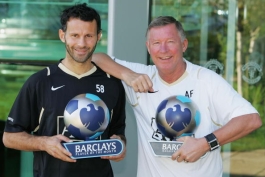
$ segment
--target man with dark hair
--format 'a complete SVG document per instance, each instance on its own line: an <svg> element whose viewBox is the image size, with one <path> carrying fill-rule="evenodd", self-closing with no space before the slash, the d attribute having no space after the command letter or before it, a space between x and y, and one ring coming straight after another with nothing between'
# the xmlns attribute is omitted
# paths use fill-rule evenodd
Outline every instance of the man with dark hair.
<svg viewBox="0 0 265 177"><path fill-rule="evenodd" d="M66 56L57 63L32 75L26 82L20 91L8 116L3 137L3 141L6 147L26 151L34 151L34 162L33 169L34 177L71 177L75 176L82 177L94 176L101 177L113 177L113 173L110 161L101 157L91 158L86 158L75 160L71 158L71 153L66 150L62 145L63 142L82 141L76 137L73 137L66 129L64 122L64 111L67 104L70 100L78 95L87 93L95 95L101 99L106 105L109 111L110 119L105 130L96 140L115 138L122 140L124 145L126 140L124 135L125 131L125 94L121 81L111 76L104 72L91 61L92 55L101 36L101 24L99 14L92 8L86 6L86 4L79 4L64 10L61 15L61 23L62 27L59 31L59 36L62 42L65 43L66 52ZM122 160L125 155L126 147L123 152L116 156L112 156L112 160L117 161Z"/></svg>

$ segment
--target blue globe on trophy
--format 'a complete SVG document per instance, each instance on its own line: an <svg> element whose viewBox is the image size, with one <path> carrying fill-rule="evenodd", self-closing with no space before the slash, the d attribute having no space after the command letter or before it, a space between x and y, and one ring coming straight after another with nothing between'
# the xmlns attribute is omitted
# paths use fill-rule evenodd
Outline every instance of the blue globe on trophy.
<svg viewBox="0 0 265 177"><path fill-rule="evenodd" d="M189 98L184 96L176 95L178 96L173 96L166 99L162 101L159 105L157 109L156 116L156 123L159 130L163 135L173 140L181 136L192 136L194 132L200 123L200 113L197 107L193 101Z"/></svg>
<svg viewBox="0 0 265 177"><path fill-rule="evenodd" d="M81 94L77 96L70 100L65 108L64 115L64 122L66 127L71 134L76 138L83 140L92 140L96 138L102 134L108 125L109 123L110 118L109 111L107 107L103 101L97 96L93 94Z"/></svg>

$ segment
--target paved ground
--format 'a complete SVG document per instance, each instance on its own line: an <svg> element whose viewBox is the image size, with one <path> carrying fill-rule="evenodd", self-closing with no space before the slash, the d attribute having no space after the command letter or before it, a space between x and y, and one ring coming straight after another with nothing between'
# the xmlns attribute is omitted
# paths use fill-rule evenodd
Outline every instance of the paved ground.
<svg viewBox="0 0 265 177"><path fill-rule="evenodd" d="M265 149L260 149L262 150L257 150L249 152L240 152L222 153L224 168L224 176L230 177L229 176L229 175L225 175L230 172L230 176L231 177L265 177Z"/></svg>

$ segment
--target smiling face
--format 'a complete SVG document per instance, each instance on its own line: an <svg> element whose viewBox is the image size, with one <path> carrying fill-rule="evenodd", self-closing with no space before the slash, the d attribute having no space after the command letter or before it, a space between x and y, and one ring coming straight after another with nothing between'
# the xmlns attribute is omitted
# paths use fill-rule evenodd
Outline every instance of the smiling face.
<svg viewBox="0 0 265 177"><path fill-rule="evenodd" d="M159 71L160 75L171 75L178 72L183 70L184 69L180 67L185 67L185 62L184 64L183 57L183 53L187 48L188 42L186 38L182 40L179 33L176 28L175 24L171 23L173 24L168 24L164 26L160 26L154 27L149 30L147 34L147 39L146 44L148 51L150 54L154 63Z"/></svg>
<svg viewBox="0 0 265 177"><path fill-rule="evenodd" d="M78 63L84 63L91 59L93 53L96 47L97 43L101 36L101 33L97 34L97 24L95 20L91 21L83 21L78 18L70 18L70 19L67 23L67 27L65 33L64 31L60 29L59 32L59 36L61 40L61 41L65 43L66 51L66 60L72 60Z"/></svg>

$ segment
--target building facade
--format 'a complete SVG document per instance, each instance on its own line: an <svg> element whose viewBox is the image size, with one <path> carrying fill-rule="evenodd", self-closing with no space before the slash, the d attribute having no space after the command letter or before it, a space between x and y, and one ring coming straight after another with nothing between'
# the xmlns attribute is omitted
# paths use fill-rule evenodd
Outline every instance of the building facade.
<svg viewBox="0 0 265 177"><path fill-rule="evenodd" d="M76 3L86 2L100 13L102 20L103 37L98 44L96 52L104 52L124 60L148 64L152 63L145 46L145 34L149 21L160 15L168 15L173 16L183 24L189 44L187 51L183 56L188 60L212 70L224 77L242 96L252 103L259 112L264 124L265 110L265 24L262 17L265 13L265 0L130 0L59 0L55 1L47 0L43 1L31 0L10 0L8 1L0 1L0 108L0 134L2 138L4 125L13 102L21 86L30 75L52 63L56 62L64 56L65 49L58 36L59 22L59 15L61 10ZM252 133L246 137L222 147L222 153L224 164L224 177L265 176L265 129L264 125L260 129ZM1 141L0 146L0 177L32 177L32 153L14 150L5 148ZM131 108L127 104L127 127L126 132L128 140L127 151L127 156L122 162L112 163L116 177L135 177L137 168L137 139L136 124Z"/></svg>

